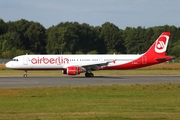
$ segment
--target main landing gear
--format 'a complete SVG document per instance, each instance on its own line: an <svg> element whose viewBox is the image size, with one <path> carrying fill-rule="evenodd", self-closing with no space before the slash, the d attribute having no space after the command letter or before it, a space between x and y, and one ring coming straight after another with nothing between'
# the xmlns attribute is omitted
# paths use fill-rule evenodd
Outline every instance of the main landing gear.
<svg viewBox="0 0 180 120"><path fill-rule="evenodd" d="M26 78L27 76L27 70L24 70L24 74L23 77Z"/></svg>
<svg viewBox="0 0 180 120"><path fill-rule="evenodd" d="M94 74L91 72L86 72L85 75L85 77L94 77Z"/></svg>

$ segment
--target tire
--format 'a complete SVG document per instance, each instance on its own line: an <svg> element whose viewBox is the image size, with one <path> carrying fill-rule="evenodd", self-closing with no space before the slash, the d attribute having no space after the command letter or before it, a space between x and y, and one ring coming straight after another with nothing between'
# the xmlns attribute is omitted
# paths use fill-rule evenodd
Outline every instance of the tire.
<svg viewBox="0 0 180 120"><path fill-rule="evenodd" d="M24 74L23 77L26 78L27 78L27 74Z"/></svg>

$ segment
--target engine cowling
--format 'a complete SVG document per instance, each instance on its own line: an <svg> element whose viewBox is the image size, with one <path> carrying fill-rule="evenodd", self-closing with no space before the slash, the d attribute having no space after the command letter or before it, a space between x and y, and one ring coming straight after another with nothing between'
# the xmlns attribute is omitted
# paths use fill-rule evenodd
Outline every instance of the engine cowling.
<svg viewBox="0 0 180 120"><path fill-rule="evenodd" d="M82 71L82 67L80 66L71 66L67 67L67 69L62 71L64 75L65 74L72 75L77 75L81 73Z"/></svg>

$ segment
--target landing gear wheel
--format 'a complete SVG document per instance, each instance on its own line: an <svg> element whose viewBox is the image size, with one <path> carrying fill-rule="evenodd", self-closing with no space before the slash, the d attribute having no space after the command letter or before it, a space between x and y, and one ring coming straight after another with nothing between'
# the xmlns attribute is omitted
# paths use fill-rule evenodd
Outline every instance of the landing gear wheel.
<svg viewBox="0 0 180 120"><path fill-rule="evenodd" d="M23 77L26 78L27 78L27 74L24 74Z"/></svg>
<svg viewBox="0 0 180 120"><path fill-rule="evenodd" d="M94 77L94 74L92 73L90 73L90 77Z"/></svg>
<svg viewBox="0 0 180 120"><path fill-rule="evenodd" d="M24 70L24 74L23 77L26 78L27 78L27 70Z"/></svg>
<svg viewBox="0 0 180 120"><path fill-rule="evenodd" d="M95 74L91 73L86 72L85 75L85 77L94 77L94 75Z"/></svg>
<svg viewBox="0 0 180 120"><path fill-rule="evenodd" d="M85 73L85 77L89 77L89 73Z"/></svg>

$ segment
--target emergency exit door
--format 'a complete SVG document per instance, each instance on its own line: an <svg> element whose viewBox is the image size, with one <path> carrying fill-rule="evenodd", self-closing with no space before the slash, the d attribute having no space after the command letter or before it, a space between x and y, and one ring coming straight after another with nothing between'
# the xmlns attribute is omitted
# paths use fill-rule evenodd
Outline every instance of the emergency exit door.
<svg viewBox="0 0 180 120"><path fill-rule="evenodd" d="M147 58L148 57L144 56L142 58L142 64L147 64Z"/></svg>

